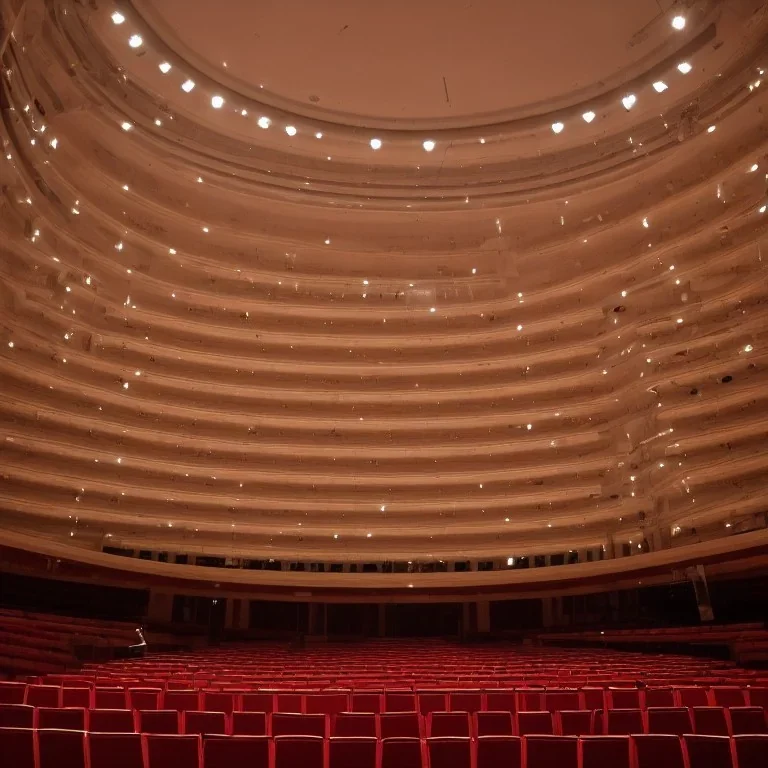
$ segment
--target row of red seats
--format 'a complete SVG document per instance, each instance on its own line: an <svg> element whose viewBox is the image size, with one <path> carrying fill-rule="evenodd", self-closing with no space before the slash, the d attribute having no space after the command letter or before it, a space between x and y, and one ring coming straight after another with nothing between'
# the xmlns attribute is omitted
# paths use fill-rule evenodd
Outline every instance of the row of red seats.
<svg viewBox="0 0 768 768"><path fill-rule="evenodd" d="M341 712L331 717L321 714L238 712L227 714L215 711L133 710L123 709L39 708L18 704L0 706L0 727L87 730L93 732L129 732L174 734L291 735L395 737L513 735L555 734L560 735L627 735L644 733L673 734L735 735L768 733L765 710L758 707L715 707L591 710L563 710L556 713L530 711L514 713L501 711L463 712L432 711L426 717L414 711L381 713Z"/></svg>
<svg viewBox="0 0 768 768"><path fill-rule="evenodd" d="M149 687L71 687L0 681L0 703L22 703L34 706L121 709L145 709L206 710L230 713L234 711L295 712L330 714L346 711L376 712L385 711L418 711L424 714L434 711L550 711L588 709L717 706L729 707L750 706L768 707L768 688L727 686L663 688L623 688L541 689L442 690L333 691L313 693L274 691L163 690Z"/></svg>
<svg viewBox="0 0 768 768"><path fill-rule="evenodd" d="M334 737L328 740L314 736L227 736L100 734L77 731L0 728L0 752L12 768L230 768L241 765L250 768L441 768L765 768L768 751L768 736L685 736L659 735L566 737L552 736L487 736L474 739L455 737L377 739L364 737Z"/></svg>

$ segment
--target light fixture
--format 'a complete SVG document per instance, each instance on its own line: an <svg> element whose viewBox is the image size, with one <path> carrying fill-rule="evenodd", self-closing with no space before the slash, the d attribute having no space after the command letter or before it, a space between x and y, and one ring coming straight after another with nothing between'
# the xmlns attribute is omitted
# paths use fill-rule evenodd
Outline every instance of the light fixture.
<svg viewBox="0 0 768 768"><path fill-rule="evenodd" d="M382 143L381 139L377 138L372 138L370 141L370 145L373 150L377 150L381 148L382 144Z"/></svg>
<svg viewBox="0 0 768 768"><path fill-rule="evenodd" d="M218 95L214 95L211 100L211 106L215 109L219 109L223 107L224 103L224 98Z"/></svg>
<svg viewBox="0 0 768 768"><path fill-rule="evenodd" d="M434 150L436 145L436 141L429 139L423 142L423 147L425 151L430 152Z"/></svg>
<svg viewBox="0 0 768 768"><path fill-rule="evenodd" d="M707 132L711 134L711 133L715 132L716 128L716 126L715 125L711 125L707 128Z"/></svg>
<svg viewBox="0 0 768 768"><path fill-rule="evenodd" d="M653 83L653 87L656 92L661 93L668 89L668 85L664 81L660 80Z"/></svg>
<svg viewBox="0 0 768 768"><path fill-rule="evenodd" d="M139 48L143 43L143 39L139 34L134 34L129 38L128 43L131 48Z"/></svg>
<svg viewBox="0 0 768 768"><path fill-rule="evenodd" d="M121 12L115 11L111 16L112 21L115 25L119 25L125 22L125 17Z"/></svg>
<svg viewBox="0 0 768 768"><path fill-rule="evenodd" d="M257 125L261 128L266 130L270 127L271 123L271 119L265 116L261 116L257 121Z"/></svg>
<svg viewBox="0 0 768 768"><path fill-rule="evenodd" d="M195 87L195 83L192 79L187 79L181 86L182 90L186 92L186 93L190 93Z"/></svg>
<svg viewBox="0 0 768 768"><path fill-rule="evenodd" d="M158 66L158 67L161 72L161 73L166 74L171 70L172 66L169 62L161 62Z"/></svg>
<svg viewBox="0 0 768 768"><path fill-rule="evenodd" d="M684 62L679 63L677 67L678 71L683 74L688 74L692 69L692 65L686 61L682 61Z"/></svg>
<svg viewBox="0 0 768 768"><path fill-rule="evenodd" d="M559 134L563 131L565 126L562 122L556 122L551 125L552 130L555 134Z"/></svg>
<svg viewBox="0 0 768 768"><path fill-rule="evenodd" d="M582 116L583 120L588 123L590 123L595 119L596 115L593 111L586 111Z"/></svg>
<svg viewBox="0 0 768 768"><path fill-rule="evenodd" d="M630 110L635 104L637 100L635 94L630 94L622 98L622 103L626 110Z"/></svg>
<svg viewBox="0 0 768 768"><path fill-rule="evenodd" d="M129 122L125 121L121 123L121 127L124 131L128 131L132 129L133 125Z"/></svg>
<svg viewBox="0 0 768 768"><path fill-rule="evenodd" d="M297 133L297 128L292 125L289 125L285 126L285 131L287 135L291 136L291 137L296 135Z"/></svg>
<svg viewBox="0 0 768 768"><path fill-rule="evenodd" d="M677 15L672 19L671 24L672 27L677 30L681 30L685 28L686 24L686 19L681 15Z"/></svg>

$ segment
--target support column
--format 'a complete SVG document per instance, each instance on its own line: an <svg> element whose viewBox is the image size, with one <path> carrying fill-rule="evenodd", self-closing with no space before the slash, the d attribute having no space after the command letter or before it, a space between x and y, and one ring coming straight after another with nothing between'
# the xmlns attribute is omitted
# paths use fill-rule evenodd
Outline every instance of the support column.
<svg viewBox="0 0 768 768"><path fill-rule="evenodd" d="M235 603L239 602L234 599L227 599L225 611L224 626L225 629L235 629Z"/></svg>
<svg viewBox="0 0 768 768"><path fill-rule="evenodd" d="M542 621L544 628L550 628L554 626L553 598L546 597L542 599Z"/></svg>
<svg viewBox="0 0 768 768"><path fill-rule="evenodd" d="M172 621L173 609L173 593L150 589L147 616L149 622L160 623L169 623Z"/></svg>
<svg viewBox="0 0 768 768"><path fill-rule="evenodd" d="M386 606L383 602L377 605L377 637L386 637Z"/></svg>
<svg viewBox="0 0 768 768"><path fill-rule="evenodd" d="M480 601L476 603L477 625L477 634L489 634L491 630L490 613L490 601Z"/></svg>
<svg viewBox="0 0 768 768"><path fill-rule="evenodd" d="M307 635L314 636L321 634L320 627L320 604L311 601L308 605L308 618Z"/></svg>

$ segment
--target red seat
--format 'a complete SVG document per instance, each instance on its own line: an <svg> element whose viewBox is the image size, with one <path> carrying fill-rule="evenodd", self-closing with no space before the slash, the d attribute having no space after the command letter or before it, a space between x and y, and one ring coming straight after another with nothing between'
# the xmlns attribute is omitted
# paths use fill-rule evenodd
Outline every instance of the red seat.
<svg viewBox="0 0 768 768"><path fill-rule="evenodd" d="M0 753L3 757L3 763L11 768L36 768L35 761L35 733L34 729L6 727L0 727Z"/></svg>
<svg viewBox="0 0 768 768"><path fill-rule="evenodd" d="M266 713L260 712L233 712L231 717L232 719L232 731L233 735L238 735L261 736L267 735L267 717Z"/></svg>
<svg viewBox="0 0 768 768"><path fill-rule="evenodd" d="M275 700L276 712L287 713L304 713L304 697L302 694L291 692L280 691L275 694Z"/></svg>
<svg viewBox="0 0 768 768"><path fill-rule="evenodd" d="M604 714L604 732L608 735L627 735L645 732L645 726L642 711L638 709L609 709Z"/></svg>
<svg viewBox="0 0 768 768"><path fill-rule="evenodd" d="M768 710L768 687L763 687L758 686L754 687L750 687L747 692L750 706L757 706L763 708L764 710Z"/></svg>
<svg viewBox="0 0 768 768"><path fill-rule="evenodd" d="M692 715L693 729L693 734L717 736L729 736L729 728L725 710L721 707L717 706L715 707L695 707L690 710Z"/></svg>
<svg viewBox="0 0 768 768"><path fill-rule="evenodd" d="M384 698L384 712L404 712L417 711L416 700L416 694L411 691L385 691Z"/></svg>
<svg viewBox="0 0 768 768"><path fill-rule="evenodd" d="M86 764L85 747L85 733L81 730L41 729L36 731L38 750L38 768L85 768Z"/></svg>
<svg viewBox="0 0 768 768"><path fill-rule="evenodd" d="M647 733L652 734L671 734L679 736L686 733L693 733L690 714L688 709L680 707L676 708L654 708L647 709L647 718L648 728Z"/></svg>
<svg viewBox="0 0 768 768"><path fill-rule="evenodd" d="M513 713L516 712L516 698L515 691L511 689L498 689L496 690L490 690L486 691L486 706L488 711L504 711Z"/></svg>
<svg viewBox="0 0 768 768"><path fill-rule="evenodd" d="M710 704L706 690L702 687L678 687L676 692L678 707L708 706Z"/></svg>
<svg viewBox="0 0 768 768"><path fill-rule="evenodd" d="M710 688L710 695L713 705L721 707L728 707L745 706L747 703L745 690L736 686L714 686Z"/></svg>
<svg viewBox="0 0 768 768"><path fill-rule="evenodd" d="M203 768L270 768L269 738L263 735L225 736L208 735L203 739Z"/></svg>
<svg viewBox="0 0 768 768"><path fill-rule="evenodd" d="M37 710L37 728L42 729L56 729L82 731L86 731L86 710L82 708L58 708L39 707Z"/></svg>
<svg viewBox="0 0 768 768"><path fill-rule="evenodd" d="M148 711L140 710L138 713L138 720L139 732L147 734L160 734L171 735L179 733L179 713L174 710L158 710Z"/></svg>
<svg viewBox="0 0 768 768"><path fill-rule="evenodd" d="M482 711L475 713L475 731L477 736L512 736L514 732L512 716L511 712Z"/></svg>
<svg viewBox="0 0 768 768"><path fill-rule="evenodd" d="M350 737L377 737L376 722L376 715L371 712L342 712L335 715L332 719L332 735L339 737L343 736Z"/></svg>
<svg viewBox="0 0 768 768"><path fill-rule="evenodd" d="M472 768L471 761L471 742L468 737L452 736L444 736L442 737L431 737L426 740L430 768Z"/></svg>
<svg viewBox="0 0 768 768"><path fill-rule="evenodd" d="M34 728L34 722L35 708L29 705L21 704L0 704L0 727L27 728Z"/></svg>
<svg viewBox="0 0 768 768"><path fill-rule="evenodd" d="M542 691L535 689L527 689L521 688L516 691L516 708L518 712L529 711L538 712L543 711L542 702Z"/></svg>
<svg viewBox="0 0 768 768"><path fill-rule="evenodd" d="M47 685L33 685L26 686L26 696L25 703L35 707L58 707L60 702L61 690L59 686Z"/></svg>
<svg viewBox="0 0 768 768"><path fill-rule="evenodd" d="M684 735L684 744L688 759L688 768L733 768L730 739L726 736L714 735L689 735Z"/></svg>
<svg viewBox="0 0 768 768"><path fill-rule="evenodd" d="M376 768L378 745L376 737L356 737L331 737L329 741L329 768Z"/></svg>
<svg viewBox="0 0 768 768"><path fill-rule="evenodd" d="M416 711L411 712L387 712L379 714L380 735L382 739L396 737L411 737L420 738L422 734L421 717Z"/></svg>
<svg viewBox="0 0 768 768"><path fill-rule="evenodd" d="M765 768L766 764L766 755L768 755L768 735L737 735L733 737L734 750L736 757L738 768Z"/></svg>
<svg viewBox="0 0 768 768"><path fill-rule="evenodd" d="M759 707L730 707L728 711L731 724L731 735L764 734L768 733L766 726L766 717L765 710Z"/></svg>
<svg viewBox="0 0 768 768"><path fill-rule="evenodd" d="M87 739L90 768L144 768L144 763L141 739L141 734L135 733L96 733L90 732Z"/></svg>
<svg viewBox="0 0 768 768"><path fill-rule="evenodd" d="M147 761L146 768L200 768L200 736L194 735L144 734L145 748Z"/></svg>
<svg viewBox="0 0 768 768"><path fill-rule="evenodd" d="M427 736L432 737L452 736L463 737L470 737L469 713L465 712L446 712L434 711L429 714L427 720Z"/></svg>
<svg viewBox="0 0 768 768"><path fill-rule="evenodd" d="M521 711L516 714L517 730L517 734L521 736L534 735L545 735L554 733L553 722L553 718L551 712L535 711Z"/></svg>
<svg viewBox="0 0 768 768"><path fill-rule="evenodd" d="M89 711L88 718L88 729L90 732L111 733L133 733L135 729L134 716L133 711L128 709L122 709L118 710L110 709L94 709Z"/></svg>
<svg viewBox="0 0 768 768"><path fill-rule="evenodd" d="M590 735L594 733L594 714L592 710L561 710L556 715L557 729L561 735L574 736Z"/></svg>
<svg viewBox="0 0 768 768"><path fill-rule="evenodd" d="M392 738L383 738L381 744L381 768L422 768L423 762L422 743L419 737L394 737Z"/></svg>
<svg viewBox="0 0 768 768"><path fill-rule="evenodd" d="M454 691L449 694L449 707L450 711L460 711L474 713L482 710L482 693L478 690L466 690L462 691Z"/></svg>
<svg viewBox="0 0 768 768"><path fill-rule="evenodd" d="M606 694L606 706L610 709L643 709L644 702L641 698L641 691L634 688L609 688Z"/></svg>
<svg viewBox="0 0 768 768"><path fill-rule="evenodd" d="M581 706L579 693L574 690L547 690L544 694L544 709L554 713L564 710L579 710Z"/></svg>
<svg viewBox="0 0 768 768"><path fill-rule="evenodd" d="M206 734L224 735L227 733L226 720L226 715L222 712L194 711L189 710L183 713L184 733L189 734L208 735Z"/></svg>
<svg viewBox="0 0 768 768"><path fill-rule="evenodd" d="M178 712L184 712L188 710L199 711L200 696L199 692L191 690L167 690L163 697L163 708L167 710L175 710Z"/></svg>
<svg viewBox="0 0 768 768"><path fill-rule="evenodd" d="M351 694L350 710L354 712L370 712L378 714L381 710L381 700L382 696L381 692L366 692L360 691Z"/></svg>
<svg viewBox="0 0 768 768"><path fill-rule="evenodd" d="M632 740L636 758L635 764L636 768L685 768L685 764L680 737L675 735L646 734L633 736Z"/></svg>
<svg viewBox="0 0 768 768"><path fill-rule="evenodd" d="M603 689L594 687L584 686L581 691L585 709L596 710L602 710L605 706Z"/></svg>
<svg viewBox="0 0 768 768"><path fill-rule="evenodd" d="M349 696L345 693L330 693L328 694L312 694L305 696L305 709L307 713L318 714L334 715L348 710L349 702Z"/></svg>
<svg viewBox="0 0 768 768"><path fill-rule="evenodd" d="M241 694L242 711L270 713L274 711L274 694L265 692L251 692Z"/></svg>
<svg viewBox="0 0 768 768"><path fill-rule="evenodd" d="M235 708L235 697L231 692L213 691L203 691L201 698L202 711L215 712L220 712L228 715L232 713Z"/></svg>
<svg viewBox="0 0 768 768"><path fill-rule="evenodd" d="M431 691L417 691L419 707L418 711L425 717L432 712L437 711L446 711L446 701L447 697L445 692Z"/></svg>
<svg viewBox="0 0 768 768"><path fill-rule="evenodd" d="M526 768L578 768L578 741L577 737L559 736L530 736L525 739Z"/></svg>
<svg viewBox="0 0 768 768"><path fill-rule="evenodd" d="M522 768L522 760L521 739L515 736L503 735L478 736L476 744L476 768Z"/></svg>
<svg viewBox="0 0 768 768"><path fill-rule="evenodd" d="M127 690L128 708L136 710L143 710L160 709L160 704L161 696L163 692L160 688L134 688Z"/></svg>
<svg viewBox="0 0 768 768"><path fill-rule="evenodd" d="M673 689L665 687L649 687L645 689L645 704L646 708L651 707L672 707L676 706Z"/></svg>
<svg viewBox="0 0 768 768"><path fill-rule="evenodd" d="M274 738L274 768L324 768L324 740L321 736L299 735L279 735Z"/></svg>
<svg viewBox="0 0 768 768"><path fill-rule="evenodd" d="M614 736L596 735L594 736L584 736L580 738L582 768L630 768L630 736Z"/></svg>
<svg viewBox="0 0 768 768"><path fill-rule="evenodd" d="M127 709L126 692L123 688L110 688L98 687L94 689L93 700L93 708L118 709Z"/></svg>
<svg viewBox="0 0 768 768"><path fill-rule="evenodd" d="M275 737L279 736L294 735L326 737L328 728L328 716L321 714L308 714L284 712L274 712L271 721L272 735Z"/></svg>
<svg viewBox="0 0 768 768"><path fill-rule="evenodd" d="M81 707L87 709L91 708L92 704L92 698L91 689L86 687L62 687L60 701L61 707Z"/></svg>
<svg viewBox="0 0 768 768"><path fill-rule="evenodd" d="M25 703L27 685L25 683L12 681L0 681L0 703L5 704L21 704Z"/></svg>

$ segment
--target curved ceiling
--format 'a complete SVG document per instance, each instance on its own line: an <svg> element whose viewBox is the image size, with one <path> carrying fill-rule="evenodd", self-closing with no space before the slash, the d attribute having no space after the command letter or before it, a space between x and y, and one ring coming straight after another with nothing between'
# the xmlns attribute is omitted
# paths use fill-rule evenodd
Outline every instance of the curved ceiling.
<svg viewBox="0 0 768 768"><path fill-rule="evenodd" d="M212 13L169 0L117 4L1 0L3 34L0 291L2 445L0 503L6 530L94 550L103 546L310 561L492 559L621 545L727 535L765 510L766 436L766 152L764 68L768 10L759 0L582 4L562 17L551 4L448 3L439 15L423 4L392 3L385 10L341 1L298 8L226 1Z"/></svg>

